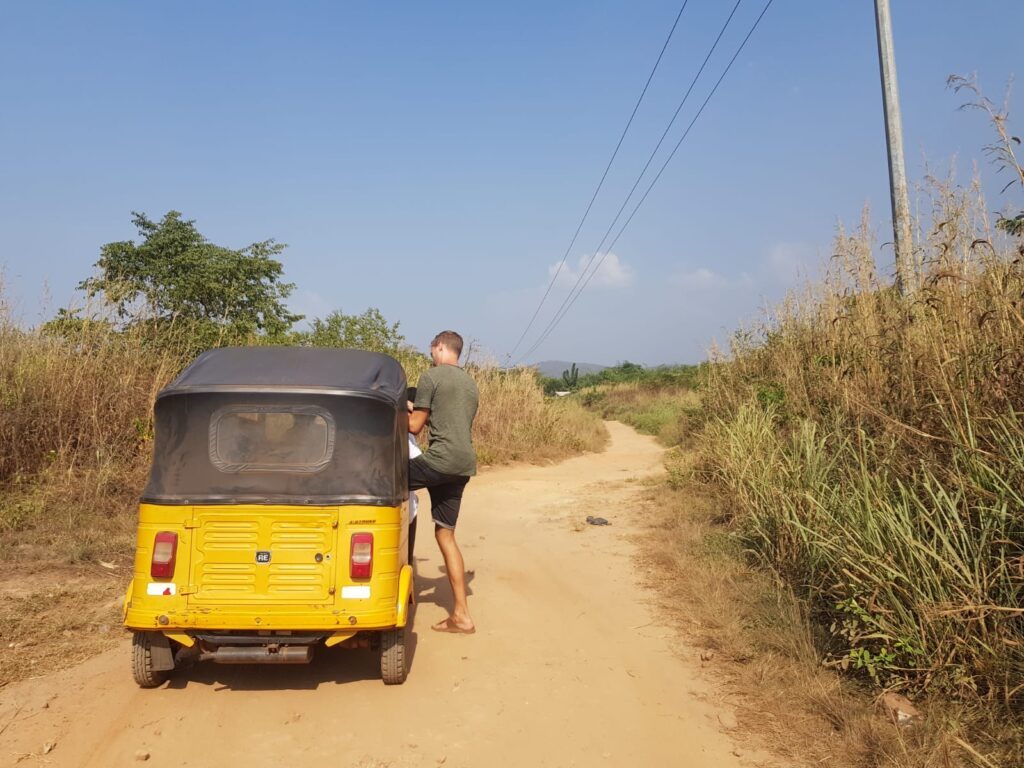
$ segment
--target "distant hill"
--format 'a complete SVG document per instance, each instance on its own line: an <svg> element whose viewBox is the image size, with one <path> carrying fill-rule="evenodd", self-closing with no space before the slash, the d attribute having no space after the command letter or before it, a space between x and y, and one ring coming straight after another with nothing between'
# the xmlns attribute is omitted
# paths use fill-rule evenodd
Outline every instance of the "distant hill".
<svg viewBox="0 0 1024 768"><path fill-rule="evenodd" d="M551 360L553 361L543 361L529 366L538 369L542 376L549 378L560 378L565 370L569 370L573 363L569 361ZM600 372L608 367L596 364L577 362L576 364L580 375Z"/></svg>

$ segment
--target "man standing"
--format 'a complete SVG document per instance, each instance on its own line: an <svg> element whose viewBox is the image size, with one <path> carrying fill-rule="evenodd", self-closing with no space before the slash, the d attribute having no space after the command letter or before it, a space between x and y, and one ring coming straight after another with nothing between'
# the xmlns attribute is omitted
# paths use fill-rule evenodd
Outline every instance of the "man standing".
<svg viewBox="0 0 1024 768"><path fill-rule="evenodd" d="M436 539L443 557L452 591L454 604L451 615L431 628L437 631L470 634L476 630L468 609L463 557L454 537L464 488L476 471L476 459L471 437L471 428L478 408L479 396L475 382L458 364L463 346L463 338L455 331L443 331L433 339L430 350L433 367L420 376L409 422L409 431L417 435L429 424L429 447L423 454L409 461L409 490L427 488L430 496Z"/></svg>

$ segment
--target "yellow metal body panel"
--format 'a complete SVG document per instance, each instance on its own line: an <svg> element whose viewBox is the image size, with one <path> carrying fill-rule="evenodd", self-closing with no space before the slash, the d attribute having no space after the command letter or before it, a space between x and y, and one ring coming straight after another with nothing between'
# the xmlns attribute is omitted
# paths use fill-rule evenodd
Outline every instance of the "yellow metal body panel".
<svg viewBox="0 0 1024 768"><path fill-rule="evenodd" d="M329 604L337 559L338 510L321 508L287 508L247 505L195 507L193 517L192 548L188 584L196 590L188 594L188 604L192 606L233 604L240 605ZM271 561L265 563L257 562L257 552L265 552Z"/></svg>
<svg viewBox="0 0 1024 768"><path fill-rule="evenodd" d="M398 599L396 609L396 627L405 627L407 622L409 605L413 582L413 571L412 566L407 564L403 566L399 576L398 595Z"/></svg>
<svg viewBox="0 0 1024 768"><path fill-rule="evenodd" d="M162 631L166 634L198 629L231 630L356 631L404 626L412 573L407 561L408 506L402 506L178 505L141 504L133 578L125 597L125 625L130 629ZM179 535L174 573L168 580L153 579L150 574L154 536L164 530ZM350 543L353 532L371 532L374 538L372 578L354 581L349 574Z"/></svg>
<svg viewBox="0 0 1024 768"><path fill-rule="evenodd" d="M123 600L122 615L122 621L125 622L127 618L128 609L132 602L133 591L134 587L134 580L128 583Z"/></svg>

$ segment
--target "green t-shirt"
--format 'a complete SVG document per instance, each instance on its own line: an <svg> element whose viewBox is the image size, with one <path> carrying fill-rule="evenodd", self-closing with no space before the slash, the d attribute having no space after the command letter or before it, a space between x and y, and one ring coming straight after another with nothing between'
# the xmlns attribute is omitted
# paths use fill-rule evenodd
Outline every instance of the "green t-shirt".
<svg viewBox="0 0 1024 768"><path fill-rule="evenodd" d="M472 424L478 408L479 396L476 384L466 371L454 365L442 365L428 369L419 378L414 405L415 409L429 409L429 447L422 457L429 467L444 474L464 476L476 475L476 458L471 436Z"/></svg>

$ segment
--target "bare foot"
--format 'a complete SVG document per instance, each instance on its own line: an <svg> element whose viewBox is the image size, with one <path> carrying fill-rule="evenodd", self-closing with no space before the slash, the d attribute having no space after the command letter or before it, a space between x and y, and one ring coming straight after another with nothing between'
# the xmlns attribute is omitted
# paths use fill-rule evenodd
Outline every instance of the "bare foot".
<svg viewBox="0 0 1024 768"><path fill-rule="evenodd" d="M471 634L475 633L475 627L472 623L464 624L459 624L453 617L449 617L444 620L431 626L432 630L440 632L463 634Z"/></svg>

